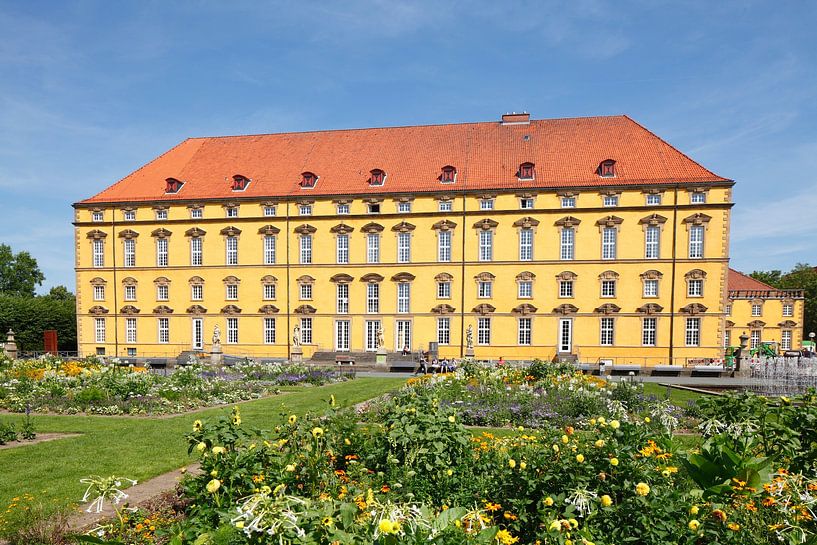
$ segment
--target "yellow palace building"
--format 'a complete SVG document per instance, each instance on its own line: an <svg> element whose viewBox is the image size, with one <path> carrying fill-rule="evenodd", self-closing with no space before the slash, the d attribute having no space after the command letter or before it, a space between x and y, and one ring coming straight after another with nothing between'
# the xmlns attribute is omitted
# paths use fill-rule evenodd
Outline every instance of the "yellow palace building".
<svg viewBox="0 0 817 545"><path fill-rule="evenodd" d="M140 357L175 356L187 350L208 352L215 327L219 327L225 355L284 358L290 355L297 325L305 358L321 352L375 352L380 338L388 352L437 348L440 357L462 357L470 328L476 358L611 360L622 363L682 363L689 358L720 357L724 341L732 181L712 173L626 116L531 120L529 114L507 114L494 122L188 139L96 195L74 205L79 349L82 353Z"/></svg>

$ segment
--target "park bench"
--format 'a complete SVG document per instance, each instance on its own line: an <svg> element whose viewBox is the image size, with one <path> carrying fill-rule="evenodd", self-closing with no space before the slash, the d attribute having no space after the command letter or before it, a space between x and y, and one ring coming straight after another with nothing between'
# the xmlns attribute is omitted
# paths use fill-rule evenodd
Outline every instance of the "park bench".
<svg viewBox="0 0 817 545"><path fill-rule="evenodd" d="M724 371L724 367L720 365L697 365L692 368L691 377L720 377Z"/></svg>
<svg viewBox="0 0 817 545"><path fill-rule="evenodd" d="M650 368L650 376L665 376L676 377L680 376L683 369L681 366L673 365L657 365Z"/></svg>
<svg viewBox="0 0 817 545"><path fill-rule="evenodd" d="M343 365L354 366L355 362L354 357L347 355L339 354L335 356L335 361L336 365L342 367Z"/></svg>

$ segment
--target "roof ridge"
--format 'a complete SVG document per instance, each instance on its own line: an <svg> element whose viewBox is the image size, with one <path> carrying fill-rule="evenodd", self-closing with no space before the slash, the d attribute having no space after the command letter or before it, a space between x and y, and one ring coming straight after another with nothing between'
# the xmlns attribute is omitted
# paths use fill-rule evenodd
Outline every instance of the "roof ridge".
<svg viewBox="0 0 817 545"><path fill-rule="evenodd" d="M764 286L770 290L777 290L781 289L770 285L742 272L735 269L729 267L729 274L734 273Z"/></svg>

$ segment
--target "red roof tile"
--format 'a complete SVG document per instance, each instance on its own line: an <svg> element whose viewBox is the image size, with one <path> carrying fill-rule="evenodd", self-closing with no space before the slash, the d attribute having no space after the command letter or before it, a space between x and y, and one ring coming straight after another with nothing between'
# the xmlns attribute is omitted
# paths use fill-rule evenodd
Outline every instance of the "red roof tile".
<svg viewBox="0 0 817 545"><path fill-rule="evenodd" d="M190 138L83 203L309 195L366 194L439 191L454 189L517 189L672 183L722 182L727 180L710 172L626 116L534 120L527 124L505 125L495 122L271 134L266 135ZM595 173L600 161L615 159L616 177L603 179ZM516 176L520 163L534 162L536 181L519 181ZM442 166L453 165L458 170L456 183L442 185L438 179ZM316 188L309 190L299 188L300 174L307 170L320 176ZM232 175L241 174L253 180L244 192L231 192ZM383 169L388 177L382 187L370 187L367 182L372 169ZM165 195L165 178L174 177L186 183L177 194Z"/></svg>
<svg viewBox="0 0 817 545"><path fill-rule="evenodd" d="M727 291L746 290L758 290L762 291L767 290L777 290L777 288L771 286L742 273L731 268L729 268L728 275Z"/></svg>

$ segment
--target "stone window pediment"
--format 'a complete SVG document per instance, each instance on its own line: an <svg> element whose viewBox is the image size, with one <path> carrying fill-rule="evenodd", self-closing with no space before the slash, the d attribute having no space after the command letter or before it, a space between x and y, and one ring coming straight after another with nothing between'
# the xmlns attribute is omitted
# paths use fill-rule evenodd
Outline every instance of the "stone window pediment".
<svg viewBox="0 0 817 545"><path fill-rule="evenodd" d="M338 273L330 277L330 281L336 283L350 283L355 279L351 275L344 273Z"/></svg>
<svg viewBox="0 0 817 545"><path fill-rule="evenodd" d="M279 312L279 310L275 305L267 304L262 306L259 309L259 313L268 315L271 314L275 314Z"/></svg>
<svg viewBox="0 0 817 545"><path fill-rule="evenodd" d="M663 311L663 306L656 303L648 303L636 309L636 312L644 314L654 314L659 313Z"/></svg>
<svg viewBox="0 0 817 545"><path fill-rule="evenodd" d="M693 269L685 273L684 278L688 280L692 280L705 279L707 275L706 272L700 269Z"/></svg>
<svg viewBox="0 0 817 545"><path fill-rule="evenodd" d="M237 236L241 234L242 230L234 226L229 226L224 228L219 232L223 236Z"/></svg>
<svg viewBox="0 0 817 545"><path fill-rule="evenodd" d="M453 306L446 304L439 304L432 308L431 311L432 313L444 315L448 314L452 314L455 312L455 308Z"/></svg>
<svg viewBox="0 0 817 545"><path fill-rule="evenodd" d="M162 277L157 277L154 281L155 286L156 285L168 285L172 282L167 277L161 276Z"/></svg>
<svg viewBox="0 0 817 545"><path fill-rule="evenodd" d="M654 280L663 278L663 273L657 270L652 269L644 272L640 276L642 280Z"/></svg>
<svg viewBox="0 0 817 545"><path fill-rule="evenodd" d="M229 275L223 279L223 283L226 285L238 285L242 282L241 281L238 277L231 275Z"/></svg>
<svg viewBox="0 0 817 545"><path fill-rule="evenodd" d="M138 284L138 282L135 278L131 277L126 277L122 279L122 284L128 286L134 286Z"/></svg>
<svg viewBox="0 0 817 545"><path fill-rule="evenodd" d="M554 222L554 226L566 228L574 227L580 225L581 220L572 216L566 216Z"/></svg>
<svg viewBox="0 0 817 545"><path fill-rule="evenodd" d="M194 276L189 279L189 284L192 285L200 285L204 284L204 280L202 277L198 276Z"/></svg>
<svg viewBox="0 0 817 545"><path fill-rule="evenodd" d="M140 309L132 305L125 305L120 309L120 313L126 315L131 315L138 314L140 313Z"/></svg>
<svg viewBox="0 0 817 545"><path fill-rule="evenodd" d="M236 314L240 314L242 311L242 309L236 305L230 304L222 308L220 312L223 314L233 315Z"/></svg>
<svg viewBox="0 0 817 545"><path fill-rule="evenodd" d="M579 276L577 274L571 271L564 271L555 276L557 280L565 281L569 281L574 280Z"/></svg>
<svg viewBox="0 0 817 545"><path fill-rule="evenodd" d="M751 300L750 304L753 305L763 305L765 301L761 298L755 298Z"/></svg>
<svg viewBox="0 0 817 545"><path fill-rule="evenodd" d="M344 224L346 223L341 223L331 228L330 229L330 233L337 234L349 234L354 231L354 227Z"/></svg>
<svg viewBox="0 0 817 545"><path fill-rule="evenodd" d="M680 312L685 314L694 315L704 313L707 311L707 307L700 303L691 303L681 308Z"/></svg>
<svg viewBox="0 0 817 545"><path fill-rule="evenodd" d="M576 197L580 194L579 193L578 191L567 190L563 190L561 191L557 191L556 194L559 197L565 197L567 198Z"/></svg>
<svg viewBox="0 0 817 545"><path fill-rule="evenodd" d="M200 305L192 305L186 309L186 313L189 314L193 314L198 315L207 313L207 309L204 307Z"/></svg>
<svg viewBox="0 0 817 545"><path fill-rule="evenodd" d="M299 206L309 206L314 205L316 201L313 199L298 199L295 203Z"/></svg>
<svg viewBox="0 0 817 545"><path fill-rule="evenodd" d="M202 229L197 227L193 227L184 232L186 237L194 238L198 238L203 236L206 235L206 231Z"/></svg>
<svg viewBox="0 0 817 545"><path fill-rule="evenodd" d="M594 312L607 315L620 312L621 308L617 305L612 303L606 303L594 309Z"/></svg>
<svg viewBox="0 0 817 545"><path fill-rule="evenodd" d="M790 320L786 320L778 324L780 327L787 328L794 328L797 326L797 322Z"/></svg>
<svg viewBox="0 0 817 545"><path fill-rule="evenodd" d="M294 228L294 233L304 235L310 234L314 234L317 230L317 228L311 225L307 224L303 224Z"/></svg>
<svg viewBox="0 0 817 545"><path fill-rule="evenodd" d="M300 284L314 284L315 282L315 278L309 275L302 275L302 276L297 277L296 282Z"/></svg>
<svg viewBox="0 0 817 545"><path fill-rule="evenodd" d="M653 226L662 225L667 222L667 218L661 215L654 213L639 220L639 224Z"/></svg>
<svg viewBox="0 0 817 545"><path fill-rule="evenodd" d="M616 227L620 226L623 222L622 218L615 216L611 215L602 218L596 221L596 225L601 228L606 227Z"/></svg>
<svg viewBox="0 0 817 545"><path fill-rule="evenodd" d="M481 220L474 223L473 228L481 230L489 230L494 229L498 226L498 222L489 218L486 218Z"/></svg>
<svg viewBox="0 0 817 545"><path fill-rule="evenodd" d="M278 235L280 232L280 228L274 226L270 224L260 227L257 234L267 236Z"/></svg>
<svg viewBox="0 0 817 545"><path fill-rule="evenodd" d="M453 280L453 275L450 274L446 272L443 272L438 274L433 278L437 282L449 282Z"/></svg>
<svg viewBox="0 0 817 545"><path fill-rule="evenodd" d="M408 272L401 272L396 274L391 277L391 281L398 282L410 282L416 279L416 276Z"/></svg>
<svg viewBox="0 0 817 545"><path fill-rule="evenodd" d="M533 281L536 277L536 275L532 272L528 271L524 271L516 275L516 279L518 282L521 281Z"/></svg>
<svg viewBox="0 0 817 545"><path fill-rule="evenodd" d="M553 312L557 314L564 315L574 314L578 312L579 308L574 305L570 304L563 304L553 309Z"/></svg>
<svg viewBox="0 0 817 545"><path fill-rule="evenodd" d="M104 307L99 305L96 305L89 308L89 314L96 315L101 315L108 314L109 310L108 309Z"/></svg>
<svg viewBox="0 0 817 545"><path fill-rule="evenodd" d="M748 326L751 328L755 329L759 329L765 327L766 323L764 321L760 320L754 320L750 322L749 321Z"/></svg>
<svg viewBox="0 0 817 545"><path fill-rule="evenodd" d="M489 272L482 272L474 276L474 279L478 282L490 282L494 280L495 280L496 276L493 274Z"/></svg>
<svg viewBox="0 0 817 545"><path fill-rule="evenodd" d="M450 220L445 219L440 221L433 224L431 228L435 230L446 231L453 230L457 225L456 223Z"/></svg>
<svg viewBox="0 0 817 545"><path fill-rule="evenodd" d="M410 232L416 229L416 226L406 221L402 221L401 223L395 225L390 229L394 232L399 232L401 233Z"/></svg>
<svg viewBox="0 0 817 545"><path fill-rule="evenodd" d="M86 235L88 239L98 240L103 239L104 239L108 236L107 233L97 229L95 229L90 231Z"/></svg>
<svg viewBox="0 0 817 545"><path fill-rule="evenodd" d="M362 232L367 234L380 233L385 230L384 226L374 222L370 222L363 226L361 229Z"/></svg>
<svg viewBox="0 0 817 545"><path fill-rule="evenodd" d="M380 197L371 197L363 199L363 202L367 204L380 204L384 202L384 198Z"/></svg>
<svg viewBox="0 0 817 545"><path fill-rule="evenodd" d="M119 238L128 239L134 239L138 238L139 234L139 233L133 230L129 229L124 229L126 230L121 231L118 235Z"/></svg>
<svg viewBox="0 0 817 545"><path fill-rule="evenodd" d="M377 273L368 273L365 275L361 276L360 281L367 283L378 283L383 281L385 277Z"/></svg>
<svg viewBox="0 0 817 545"><path fill-rule="evenodd" d="M611 270L607 270L599 274L598 278L601 280L616 280L618 279L620 275L616 272Z"/></svg>
<svg viewBox="0 0 817 545"><path fill-rule="evenodd" d="M315 314L317 311L317 309L311 305L305 304L297 307L294 312L297 314Z"/></svg>
<svg viewBox="0 0 817 545"><path fill-rule="evenodd" d="M706 214L700 213L696 213L683 219L682 223L689 225L703 225L707 224L711 221L712 217Z"/></svg>
<svg viewBox="0 0 817 545"><path fill-rule="evenodd" d="M495 312L496 308L492 305L487 303L483 303L476 306L472 309L472 312L482 315L484 315Z"/></svg>
<svg viewBox="0 0 817 545"><path fill-rule="evenodd" d="M731 320L726 320L725 323L725 327L728 328L732 328L735 326L735 322Z"/></svg>
<svg viewBox="0 0 817 545"><path fill-rule="evenodd" d="M171 314L174 312L173 309L166 305L159 305L153 309L153 314L161 314L159 315L167 314Z"/></svg>
<svg viewBox="0 0 817 545"><path fill-rule="evenodd" d="M538 310L538 308L531 304L527 303L524 303L517 306L512 309L512 313L517 314L523 315L523 316L536 313Z"/></svg>
<svg viewBox="0 0 817 545"><path fill-rule="evenodd" d="M524 229L536 227L540 224L539 220L531 217L524 217L513 223L513 227L520 228L526 228Z"/></svg>
<svg viewBox="0 0 817 545"><path fill-rule="evenodd" d="M275 276L271 275L266 275L261 278L261 283L265 285L275 284L277 282L277 278Z"/></svg>
<svg viewBox="0 0 817 545"><path fill-rule="evenodd" d="M171 236L172 232L165 228L158 228L151 232L151 236L157 238L167 238Z"/></svg>
<svg viewBox="0 0 817 545"><path fill-rule="evenodd" d="M402 203L411 202L415 200L415 196L405 195L403 196L396 197L392 200L394 200L394 202Z"/></svg>
<svg viewBox="0 0 817 545"><path fill-rule="evenodd" d="M108 283L107 282L106 280L100 277L96 277L90 280L90 284L94 286L104 286Z"/></svg>

